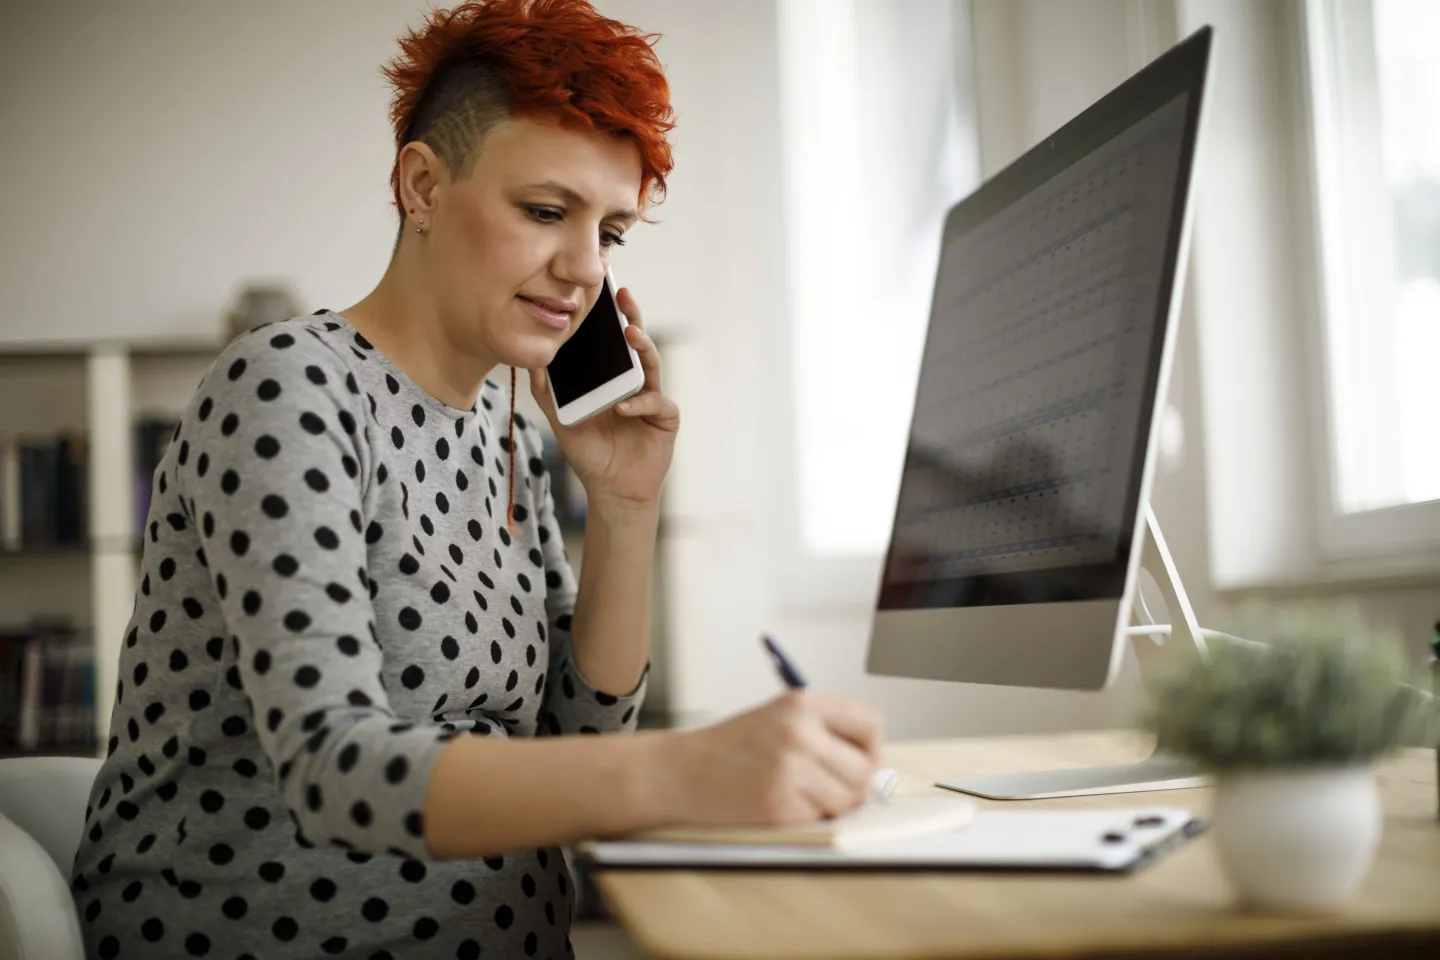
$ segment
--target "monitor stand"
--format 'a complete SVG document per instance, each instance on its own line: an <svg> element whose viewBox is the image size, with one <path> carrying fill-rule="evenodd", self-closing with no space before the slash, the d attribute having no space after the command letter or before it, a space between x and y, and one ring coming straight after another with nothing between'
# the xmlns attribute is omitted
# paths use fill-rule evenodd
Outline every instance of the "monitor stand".
<svg viewBox="0 0 1440 960"><path fill-rule="evenodd" d="M1132 764L1073 768L957 778L937 782L937 786L994 800L1038 799L1101 794L1169 790L1208 786L1212 781L1195 763L1166 753L1161 743L1148 759ZM1133 613L1144 622L1128 630L1147 687L1167 662L1181 656L1205 653L1205 641L1153 512L1146 504L1141 566L1152 574L1171 613L1171 625L1156 625L1136 583L1132 600Z"/></svg>

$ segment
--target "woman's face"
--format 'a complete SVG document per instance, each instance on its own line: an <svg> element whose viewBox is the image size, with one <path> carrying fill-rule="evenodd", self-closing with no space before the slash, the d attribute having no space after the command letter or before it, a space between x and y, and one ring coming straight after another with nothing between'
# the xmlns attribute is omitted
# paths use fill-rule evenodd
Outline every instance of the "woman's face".
<svg viewBox="0 0 1440 960"><path fill-rule="evenodd" d="M448 339L459 350L528 370L548 365L558 348L572 335L598 297L612 251L635 220L642 173L638 146L626 139L570 129L553 122L521 118L504 121L489 131L470 174L459 181L441 180L425 236L417 236Z"/></svg>

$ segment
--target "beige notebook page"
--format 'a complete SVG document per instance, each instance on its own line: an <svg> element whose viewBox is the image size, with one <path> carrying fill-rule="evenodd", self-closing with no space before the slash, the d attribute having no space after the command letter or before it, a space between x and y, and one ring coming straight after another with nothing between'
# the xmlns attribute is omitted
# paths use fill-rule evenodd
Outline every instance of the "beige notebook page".
<svg viewBox="0 0 1440 960"><path fill-rule="evenodd" d="M802 825L739 827L678 826L647 831L627 837L636 841L798 846L823 846L839 849L852 849L870 844L963 829L974 817L976 804L966 797L908 796L891 796L888 803L871 802L837 818Z"/></svg>

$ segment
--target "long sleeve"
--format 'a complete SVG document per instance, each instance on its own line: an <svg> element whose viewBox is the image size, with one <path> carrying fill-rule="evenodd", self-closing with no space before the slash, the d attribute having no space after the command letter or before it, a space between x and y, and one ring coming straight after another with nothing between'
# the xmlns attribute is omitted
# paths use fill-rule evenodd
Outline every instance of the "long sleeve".
<svg viewBox="0 0 1440 960"><path fill-rule="evenodd" d="M567 556L555 510L550 477L538 455L542 445L532 426L520 434L529 446L529 481L538 510L539 553L545 573L547 626L549 633L549 670L539 727L540 734L602 733L634 730L648 685L649 665L634 690L622 696L599 691L587 680L575 664L572 653L571 622L579 587ZM523 461L517 456L517 470Z"/></svg>
<svg viewBox="0 0 1440 960"><path fill-rule="evenodd" d="M189 514L171 522L199 524L210 575L235 647L240 679L252 706L254 732L273 766L282 798L296 821L304 844L333 843L370 854L387 850L417 858L427 857L422 810L430 769L444 739L434 727L398 721L387 700L371 598L373 588L365 544L378 530L366 517L364 488L371 473L370 425L364 397L335 350L317 337L260 331L237 338L201 385L175 439L181 446L174 477Z"/></svg>

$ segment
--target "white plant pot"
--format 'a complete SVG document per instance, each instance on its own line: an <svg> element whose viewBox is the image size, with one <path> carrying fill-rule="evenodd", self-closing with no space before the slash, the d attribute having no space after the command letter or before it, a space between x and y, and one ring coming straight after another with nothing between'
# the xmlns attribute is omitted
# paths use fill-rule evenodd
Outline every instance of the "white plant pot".
<svg viewBox="0 0 1440 960"><path fill-rule="evenodd" d="M1382 813L1370 766L1335 768L1303 768L1222 773L1218 779L1212 831L1225 872L1245 906L1263 910L1294 912L1324 912L1342 905L1359 887L1373 864L1382 828Z"/></svg>

